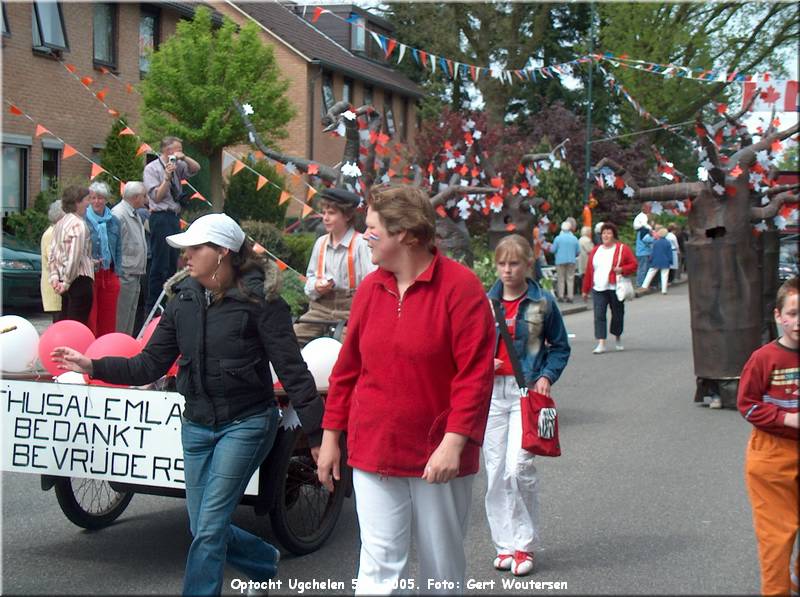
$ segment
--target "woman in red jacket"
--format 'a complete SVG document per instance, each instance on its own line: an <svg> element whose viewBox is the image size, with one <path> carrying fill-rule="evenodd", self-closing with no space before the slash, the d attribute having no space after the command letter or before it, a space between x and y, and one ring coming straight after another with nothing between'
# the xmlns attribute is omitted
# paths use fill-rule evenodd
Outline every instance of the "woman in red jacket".
<svg viewBox="0 0 800 597"><path fill-rule="evenodd" d="M386 594L405 589L427 593L463 587L466 565L464 546L473 478L479 467L479 451L485 432L493 381L494 322L481 282L469 269L439 254L434 247L435 213L428 197L415 187L385 187L373 190L368 205L366 238L378 269L363 280L354 297L346 339L332 373L323 422L324 434L318 462L319 481L333 491L332 479L339 479L339 436L347 431L348 462L353 468L353 481L362 542L356 594ZM419 563L417 580L409 577L409 553L412 532L415 536Z"/></svg>
<svg viewBox="0 0 800 597"><path fill-rule="evenodd" d="M617 227L611 222L601 225L601 243L594 248L589 255L582 289L583 297L587 299L590 289L593 297L595 338L599 341L592 353L601 354L606 351L607 323L607 308L611 308L610 332L616 337L616 351L625 350L621 340L624 321L624 303L616 297L616 283L618 275L628 276L635 275L637 270L637 261L631 249L619 240Z"/></svg>

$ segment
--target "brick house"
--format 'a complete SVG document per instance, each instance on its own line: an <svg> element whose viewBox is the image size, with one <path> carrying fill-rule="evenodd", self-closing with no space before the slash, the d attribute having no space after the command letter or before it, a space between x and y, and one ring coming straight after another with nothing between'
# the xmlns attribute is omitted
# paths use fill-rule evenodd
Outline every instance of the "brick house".
<svg viewBox="0 0 800 597"><path fill-rule="evenodd" d="M73 64L78 77L91 77L91 91L106 89L105 102L127 117L127 121L134 130L140 125L139 94L127 92L127 84L135 84L145 75L148 67L145 50L172 36L179 20L193 17L195 2L120 3L28 2L2 2L3 97L81 152L97 160L115 117L64 67ZM298 112L287 128L289 135L278 149L333 165L341 159L344 140L323 134L319 119L331 102L347 97L355 104L372 103L386 116L384 127L412 147L417 126L416 103L424 91L408 79L381 62L379 55L358 49L360 39L352 39L365 31L326 14L313 26L302 14L302 7L273 3L231 3L212 0L204 3L214 9L217 23L224 15L240 25L251 19L260 25L264 42L273 46L281 73L290 81L287 96ZM48 135L35 136L35 125L29 119L11 114L4 101L2 122L3 182L2 214L19 211L31 206L37 194L57 179L89 179L91 164L78 156L63 160L63 144ZM367 27L388 34L388 23L355 7L337 7L336 11L357 12ZM159 140L147 140L154 148Z"/></svg>

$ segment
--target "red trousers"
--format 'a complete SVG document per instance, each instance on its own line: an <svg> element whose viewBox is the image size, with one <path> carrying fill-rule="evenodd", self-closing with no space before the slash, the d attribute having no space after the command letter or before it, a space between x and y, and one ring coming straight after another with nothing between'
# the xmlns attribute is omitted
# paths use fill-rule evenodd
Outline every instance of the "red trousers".
<svg viewBox="0 0 800 597"><path fill-rule="evenodd" d="M95 272L92 309L90 313L88 326L97 337L116 331L116 320L117 302L120 290L120 284L118 276L111 269L102 269Z"/></svg>
<svg viewBox="0 0 800 597"><path fill-rule="evenodd" d="M792 559L792 552L800 527L798 477L800 462L797 441L780 437L754 428L748 443L745 462L745 475L752 511L761 571L761 594L766 595L789 595L791 590L797 591L798 565L797 558Z"/></svg>

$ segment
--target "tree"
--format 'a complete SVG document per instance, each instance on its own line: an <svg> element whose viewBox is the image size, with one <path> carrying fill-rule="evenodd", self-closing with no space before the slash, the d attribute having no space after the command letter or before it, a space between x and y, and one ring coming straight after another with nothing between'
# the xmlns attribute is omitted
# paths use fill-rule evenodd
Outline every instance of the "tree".
<svg viewBox="0 0 800 597"><path fill-rule="evenodd" d="M681 202L689 207L687 255L695 375L698 379L698 396L716 392L727 406L735 407L737 378L748 356L760 345L775 335L771 314L777 283L777 262L769 263L769 257L777 255L776 217L790 203L797 203L799 185L778 186L775 181L775 160L771 153L781 148L781 142L798 132L798 125L778 133L772 125L756 143L740 120L750 107L746 106L740 113L728 115L713 126L704 125L699 114L695 125L700 144L701 181L642 187L628 171L616 161L604 158L596 165L601 176L623 181L616 188L630 188L638 201ZM727 145L737 148L726 155L721 150Z"/></svg>
<svg viewBox="0 0 800 597"><path fill-rule="evenodd" d="M246 169L232 176L226 188L225 210L228 215L237 220L255 220L263 222L268 222L278 227L283 226L287 205L279 203L281 192L284 186L284 180L266 160L256 161L252 159L243 159L245 163L276 186L267 183L257 190L257 175Z"/></svg>
<svg viewBox="0 0 800 597"><path fill-rule="evenodd" d="M114 122L105 142L105 146L102 151L100 164L107 172L98 176L97 180L105 182L109 185L114 203L120 199L119 183L108 173L112 173L124 182L142 180L144 164L144 155L136 156L139 142L135 135L119 135L126 127L127 117L122 116Z"/></svg>
<svg viewBox="0 0 800 597"><path fill-rule="evenodd" d="M143 121L146 135L154 139L169 135L175 135L189 142L210 160L211 191L216 210L222 208L222 148L247 141L247 131L232 102L234 98L252 107L251 122L264 140L271 144L286 136L286 125L294 115L294 110L284 95L289 83L281 77L271 47L260 42L258 26L249 22L237 32L237 25L226 19L220 28L213 27L210 9L199 6L192 21L179 21L175 35L166 40L152 56L149 73L142 83Z"/></svg>

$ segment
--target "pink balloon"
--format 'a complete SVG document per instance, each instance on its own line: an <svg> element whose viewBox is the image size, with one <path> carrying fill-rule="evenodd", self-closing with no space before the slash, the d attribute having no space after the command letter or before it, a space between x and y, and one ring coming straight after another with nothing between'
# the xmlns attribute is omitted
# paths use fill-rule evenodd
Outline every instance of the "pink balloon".
<svg viewBox="0 0 800 597"><path fill-rule="evenodd" d="M148 324L144 330L142 335L140 339L138 340L142 348L146 346L160 321L160 316L152 319Z"/></svg>
<svg viewBox="0 0 800 597"><path fill-rule="evenodd" d="M85 352L85 356L91 359L97 359L108 356L131 357L135 356L141 352L142 347L138 341L132 337L124 333L114 332L102 336L94 341ZM127 387L127 385L117 385L84 376L89 385L94 385L110 387Z"/></svg>
<svg viewBox="0 0 800 597"><path fill-rule="evenodd" d="M95 336L87 326L80 322L72 320L61 320L48 327L40 338L38 349L39 359L45 369L53 376L57 376L64 372L50 357L51 352L57 347L65 346L82 353L95 341Z"/></svg>

